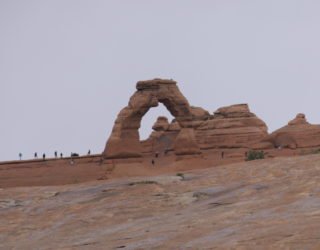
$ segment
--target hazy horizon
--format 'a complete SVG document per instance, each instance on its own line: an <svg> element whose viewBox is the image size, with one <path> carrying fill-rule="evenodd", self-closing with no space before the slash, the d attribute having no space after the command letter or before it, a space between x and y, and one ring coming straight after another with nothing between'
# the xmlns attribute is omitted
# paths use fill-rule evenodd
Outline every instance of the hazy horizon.
<svg viewBox="0 0 320 250"><path fill-rule="evenodd" d="M265 121L271 132L285 125L299 113L305 113L310 123L320 124L320 117L317 99L320 91L320 32L318 28L320 21L320 1L281 0L259 1L250 0L198 1L179 0L169 1L137 0L133 1L97 0L42 1L38 0L0 0L0 84L4 90L1 94L0 105L3 121L0 126L1 142L0 161L17 159L20 151L25 159L33 158L34 152L52 157L56 150L68 156L72 151L85 155L90 148L92 153L101 153L109 136L117 115L127 104L137 81L156 78L166 78L176 80L181 91L192 105L202 107L211 113L220 107L241 103L248 103L252 112ZM146 138L158 115L171 116L163 107L150 110L142 122L141 135Z"/></svg>

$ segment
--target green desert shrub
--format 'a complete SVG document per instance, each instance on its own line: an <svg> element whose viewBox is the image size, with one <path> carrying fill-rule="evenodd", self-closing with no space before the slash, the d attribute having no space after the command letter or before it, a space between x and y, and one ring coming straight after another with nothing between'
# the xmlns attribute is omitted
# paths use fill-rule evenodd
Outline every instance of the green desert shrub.
<svg viewBox="0 0 320 250"><path fill-rule="evenodd" d="M247 154L246 160L249 161L261 159L264 159L265 157L265 155L263 151L260 151L250 150Z"/></svg>
<svg viewBox="0 0 320 250"><path fill-rule="evenodd" d="M175 175L182 178L183 181L185 178L185 177L183 173L178 173Z"/></svg>
<svg viewBox="0 0 320 250"><path fill-rule="evenodd" d="M311 153L315 154L319 154L320 153L320 149L316 149Z"/></svg>
<svg viewBox="0 0 320 250"><path fill-rule="evenodd" d="M132 182L128 184L129 186L142 185L155 184L159 184L155 181L148 180L144 180L142 181Z"/></svg>

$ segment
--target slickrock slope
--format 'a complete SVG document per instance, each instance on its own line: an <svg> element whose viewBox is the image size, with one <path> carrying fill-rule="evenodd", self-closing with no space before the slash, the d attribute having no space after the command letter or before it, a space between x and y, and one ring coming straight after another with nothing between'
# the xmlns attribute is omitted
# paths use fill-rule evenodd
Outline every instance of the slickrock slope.
<svg viewBox="0 0 320 250"><path fill-rule="evenodd" d="M311 148L320 146L320 125L313 125L308 122L304 114L298 114L295 119L289 122L288 125L272 133L266 140L269 141L276 147L296 149L294 148Z"/></svg>
<svg viewBox="0 0 320 250"><path fill-rule="evenodd" d="M188 172L178 175L174 174L151 177L131 178L62 186L45 187L11 188L0 190L0 249L320 249L320 243L320 154L305 157L279 158L242 163Z"/></svg>

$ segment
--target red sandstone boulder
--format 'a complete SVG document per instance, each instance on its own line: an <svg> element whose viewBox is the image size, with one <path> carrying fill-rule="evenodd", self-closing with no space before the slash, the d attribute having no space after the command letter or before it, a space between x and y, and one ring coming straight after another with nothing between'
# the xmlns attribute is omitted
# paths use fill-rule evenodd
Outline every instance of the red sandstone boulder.
<svg viewBox="0 0 320 250"><path fill-rule="evenodd" d="M309 124L306 119L305 114L300 113L298 114L297 114L296 118L289 122L288 125L290 126L294 125L298 125Z"/></svg>
<svg viewBox="0 0 320 250"><path fill-rule="evenodd" d="M196 107L192 106L191 108L192 118L193 119L192 123L192 127L196 129L197 128L202 125L209 119L210 119L210 113L204 109L200 107Z"/></svg>
<svg viewBox="0 0 320 250"><path fill-rule="evenodd" d="M152 129L156 131L167 131L170 125L168 121L168 118L163 116L159 116L155 124L153 125Z"/></svg>
<svg viewBox="0 0 320 250"><path fill-rule="evenodd" d="M295 119L289 122L288 125L275 131L269 136L264 140L272 143L274 147L281 148L289 148L293 149L300 148L309 148L316 147L320 146L320 125L313 125L307 122L306 118L304 114L298 114Z"/></svg>
<svg viewBox="0 0 320 250"><path fill-rule="evenodd" d="M250 112L249 108L247 104L239 104L220 108L216 111L211 119L205 122L199 127L196 130L196 137L200 147L204 149L209 148L233 148L250 147L258 143L269 134L267 132L268 129L265 123L254 114Z"/></svg>

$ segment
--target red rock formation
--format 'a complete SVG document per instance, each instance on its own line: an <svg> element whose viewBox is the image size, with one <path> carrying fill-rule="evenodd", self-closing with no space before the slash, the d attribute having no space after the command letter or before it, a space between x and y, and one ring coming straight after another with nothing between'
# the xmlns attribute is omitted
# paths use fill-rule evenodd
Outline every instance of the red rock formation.
<svg viewBox="0 0 320 250"><path fill-rule="evenodd" d="M140 127L142 117L147 113L150 108L158 106L159 102L164 104L171 114L175 117L181 128L180 132L183 136L176 138L181 139L185 148L189 147L188 152L190 154L196 154L200 153L199 148L195 146L196 142L193 129L193 115L192 110L186 98L182 94L178 88L175 81L169 80L153 79L155 80L143 81L137 82L137 90L131 98L127 107L124 108L119 114L116 120L110 137L107 143L103 154L107 158L121 158L140 157L142 152L142 147L139 138L139 134L138 130ZM186 150L180 152L181 148L179 146L175 151L176 154L184 154ZM176 145L181 144L177 140Z"/></svg>
<svg viewBox="0 0 320 250"><path fill-rule="evenodd" d="M299 148L312 148L320 146L320 125L312 125L307 122L304 114L300 114L286 126L268 136L268 129L265 123L250 111L247 104L240 104L220 108L212 115L207 111L202 108L190 106L187 100L182 94L178 88L175 81L156 79L154 80L137 82L137 90L131 98L129 104L119 113L111 135L107 143L104 153L105 158L121 158L140 157L142 153L153 154L156 152L165 153L172 151L177 155L192 155L199 154L202 150L221 149L242 149L242 154L244 149L260 149L267 150L281 147L294 149ZM153 127L153 132L147 140L140 142L138 129L140 128L141 119L148 111L152 107L158 106L159 102L165 105L175 119L170 124L166 117L159 117Z"/></svg>
<svg viewBox="0 0 320 250"><path fill-rule="evenodd" d="M202 149L217 148L242 148L240 147L248 148L255 144L259 143L268 133L266 124L254 114L250 112L249 108L247 104L240 104L219 108L210 119L206 121L196 129L196 137L199 144Z"/></svg>
<svg viewBox="0 0 320 250"><path fill-rule="evenodd" d="M275 131L269 136L264 140L271 142L274 147L279 148L289 148L293 149L300 148L311 148L320 146L320 125L313 125L307 122L306 118L304 114L298 114L295 119L289 122L288 125Z"/></svg>
<svg viewBox="0 0 320 250"><path fill-rule="evenodd" d="M168 130L170 125L168 121L168 118L163 116L159 116L155 124L153 125L152 129L156 131L166 131Z"/></svg>
<svg viewBox="0 0 320 250"><path fill-rule="evenodd" d="M192 107L193 117L193 122L192 124L195 130L197 144L204 150L216 148L271 148L270 143L263 143L260 141L268 135L266 124L252 113L250 111L247 104L239 104L221 108L216 111L212 116L206 111L201 108ZM144 144L145 152L152 152L151 144L158 151L162 152L166 148L171 150L173 147L172 143L167 143L165 147L159 145L164 141L173 142L181 128L178 127L174 130L171 128L178 124L174 122L168 126L167 119L159 117L153 128L155 130Z"/></svg>

